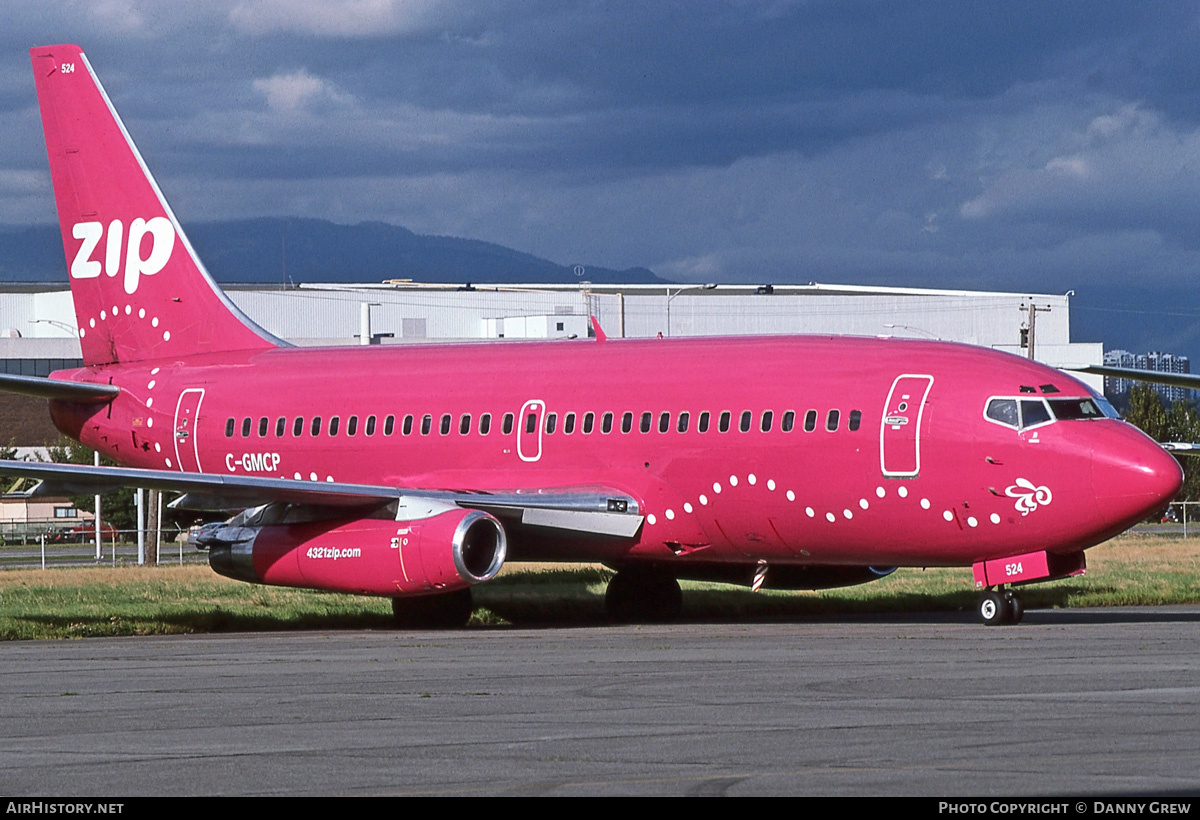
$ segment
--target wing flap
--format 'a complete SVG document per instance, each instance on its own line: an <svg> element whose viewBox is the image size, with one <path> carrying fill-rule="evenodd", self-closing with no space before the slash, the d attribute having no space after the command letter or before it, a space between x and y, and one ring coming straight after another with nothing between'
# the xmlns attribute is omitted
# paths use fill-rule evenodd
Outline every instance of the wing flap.
<svg viewBox="0 0 1200 820"><path fill-rule="evenodd" d="M475 492L374 485L176 472L129 468L0 460L0 474L41 481L30 493L35 496L97 494L128 486L185 494L175 505L183 508L228 511L277 502L346 509L375 507L405 497L433 500L469 508L519 516L522 525L627 538L634 536L643 522L636 499L614 490L601 487L534 488L502 492Z"/></svg>

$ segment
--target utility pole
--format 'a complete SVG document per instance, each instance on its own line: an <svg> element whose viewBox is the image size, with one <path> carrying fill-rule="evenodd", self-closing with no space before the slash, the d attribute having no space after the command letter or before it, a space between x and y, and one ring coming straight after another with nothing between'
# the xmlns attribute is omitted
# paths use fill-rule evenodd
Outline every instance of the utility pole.
<svg viewBox="0 0 1200 820"><path fill-rule="evenodd" d="M1028 310L1028 315L1026 333L1027 358L1034 361L1035 355L1036 317L1038 312L1050 312L1051 306L1041 307L1036 307L1031 297L1028 306L1022 305L1022 308Z"/></svg>
<svg viewBox="0 0 1200 820"><path fill-rule="evenodd" d="M159 535L161 527L160 519L161 511L161 493L157 490L147 490L146 540L146 564L151 565L157 565L159 561Z"/></svg>

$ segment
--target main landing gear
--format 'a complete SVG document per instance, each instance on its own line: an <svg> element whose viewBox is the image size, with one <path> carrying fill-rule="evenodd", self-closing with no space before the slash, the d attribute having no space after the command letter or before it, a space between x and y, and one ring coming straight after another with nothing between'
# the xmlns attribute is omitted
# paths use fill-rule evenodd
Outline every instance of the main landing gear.
<svg viewBox="0 0 1200 820"><path fill-rule="evenodd" d="M678 581L672 576L653 570L631 568L620 571L610 581L605 592L605 608L609 621L615 623L665 623L678 619L682 610L682 594Z"/></svg>
<svg viewBox="0 0 1200 820"><path fill-rule="evenodd" d="M455 629L465 627L473 611L472 597L470 589L464 589L449 593L396 598L392 599L395 627L403 629Z"/></svg>
<svg viewBox="0 0 1200 820"><path fill-rule="evenodd" d="M977 606L977 613L981 622L986 626L1009 625L1015 625L1021 622L1024 612L1022 600L1010 589L988 590L982 593Z"/></svg>

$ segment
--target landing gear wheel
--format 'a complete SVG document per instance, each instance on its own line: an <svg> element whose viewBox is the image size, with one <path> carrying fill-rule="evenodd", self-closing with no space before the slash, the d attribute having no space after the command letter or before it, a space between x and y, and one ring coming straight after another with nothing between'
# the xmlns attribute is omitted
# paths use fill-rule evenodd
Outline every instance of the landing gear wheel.
<svg viewBox="0 0 1200 820"><path fill-rule="evenodd" d="M1023 618L1024 610L1023 603L1020 597L1014 593L1009 592L1005 597L1007 609L1007 623L1013 625L1019 624Z"/></svg>
<svg viewBox="0 0 1200 820"><path fill-rule="evenodd" d="M395 627L405 629L453 629L465 627L473 611L471 592L468 588L454 592L415 597L392 598Z"/></svg>
<svg viewBox="0 0 1200 820"><path fill-rule="evenodd" d="M993 591L987 591L980 597L977 610L980 621L987 626L994 626L1003 624L1008 622L1009 608L1005 599L1001 594Z"/></svg>
<svg viewBox="0 0 1200 820"><path fill-rule="evenodd" d="M665 623L678 619L682 610L682 592L676 579L663 573L643 570L625 570L618 573L608 584L605 595L605 607L608 620L613 623Z"/></svg>

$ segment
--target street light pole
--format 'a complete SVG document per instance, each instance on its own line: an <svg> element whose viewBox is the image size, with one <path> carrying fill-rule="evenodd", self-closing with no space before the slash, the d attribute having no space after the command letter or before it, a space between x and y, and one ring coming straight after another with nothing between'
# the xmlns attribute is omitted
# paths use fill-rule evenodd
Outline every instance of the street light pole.
<svg viewBox="0 0 1200 820"><path fill-rule="evenodd" d="M941 341L941 337L928 330L907 325L891 323L885 323L884 327L891 329L904 329L916 333L920 333L928 335L930 338Z"/></svg>
<svg viewBox="0 0 1200 820"><path fill-rule="evenodd" d="M690 285L679 287L672 295L670 287L666 288L667 297L666 306L666 336L670 338L671 334L670 304L673 300L683 292L689 290L714 290L718 285L714 283L707 283L702 285Z"/></svg>

